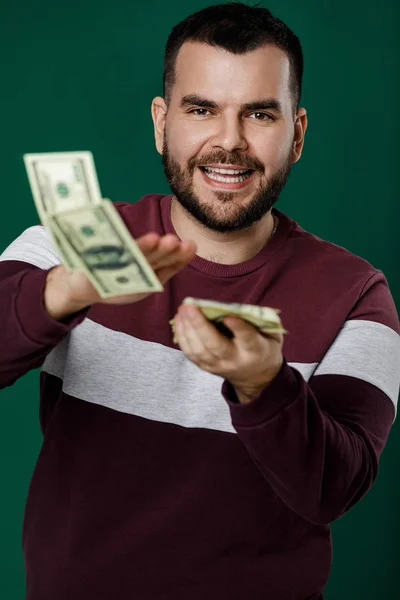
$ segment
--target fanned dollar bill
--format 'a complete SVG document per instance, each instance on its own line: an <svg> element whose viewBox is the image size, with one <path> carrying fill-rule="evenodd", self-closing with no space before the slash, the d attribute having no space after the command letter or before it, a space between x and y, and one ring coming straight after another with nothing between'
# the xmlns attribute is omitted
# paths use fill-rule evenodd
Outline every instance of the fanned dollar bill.
<svg viewBox="0 0 400 600"><path fill-rule="evenodd" d="M73 251L73 249L66 239L53 219L45 217L44 219L40 219L48 232L58 253L61 258L63 263L69 271L80 270L80 265L79 258Z"/></svg>
<svg viewBox="0 0 400 600"><path fill-rule="evenodd" d="M66 210L72 210L83 207L93 206L101 202L101 194L92 153L86 152L73 152L24 154L24 160L33 196L38 213L42 221L54 214Z"/></svg>
<svg viewBox="0 0 400 600"><path fill-rule="evenodd" d="M102 198L92 155L90 152L67 152L59 153L25 154L24 159L36 207L42 223L48 231L60 255L62 261L69 270L83 270L102 298L135 293L163 291L163 287L110 200Z"/></svg>
<svg viewBox="0 0 400 600"><path fill-rule="evenodd" d="M262 333L280 333L284 334L288 333L282 326L281 321L279 316L280 310L268 307L254 305L235 303L226 303L189 297L187 297L183 300L183 304L187 304L197 306L208 320L212 322L220 332L232 339L233 334L223 322L223 319L228 316L233 316L238 317L248 322L254 326ZM175 343L179 342L176 337L174 320L173 318L170 322L174 336L173 341Z"/></svg>
<svg viewBox="0 0 400 600"><path fill-rule="evenodd" d="M147 261L128 232L119 222L120 218L109 200L103 199L102 203L94 207L82 208L71 211L67 211L54 215L53 221L66 239L81 263L81 267L96 288L101 289L103 298L121 294L132 293L163 289Z"/></svg>

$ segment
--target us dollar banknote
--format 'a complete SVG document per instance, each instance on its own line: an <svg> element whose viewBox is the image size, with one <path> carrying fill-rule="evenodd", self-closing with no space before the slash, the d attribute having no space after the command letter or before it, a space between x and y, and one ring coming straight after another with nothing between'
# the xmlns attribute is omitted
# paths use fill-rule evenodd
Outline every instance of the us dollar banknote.
<svg viewBox="0 0 400 600"><path fill-rule="evenodd" d="M92 152L62 152L56 153L24 154L24 160L35 204L41 220L65 210L71 210L83 207L94 206L101 202L101 192L96 172Z"/></svg>
<svg viewBox="0 0 400 600"><path fill-rule="evenodd" d="M91 152L65 152L55 153L25 154L24 160L34 200L41 222L48 231L63 263L70 270L83 270L102 298L135 293L163 291L163 287L110 200L102 198L93 158Z"/></svg>
<svg viewBox="0 0 400 600"><path fill-rule="evenodd" d="M71 211L67 211L54 215L53 220L63 236L67 240L82 268L95 287L101 291L101 295L105 298L121 294L141 292L163 289L145 258L130 235L119 223L119 216L110 200L103 199L102 203L94 207L82 208Z"/></svg>
<svg viewBox="0 0 400 600"><path fill-rule="evenodd" d="M241 318L251 324L263 333L280 333L284 334L288 333L282 326L281 320L279 316L280 310L274 308L254 305L235 303L227 303L190 297L186 297L183 301L183 304L197 306L205 317L216 326L217 329L227 337L232 338L233 334L223 322L223 319L228 316L233 316ZM174 337L173 340L174 344L178 342L176 335L174 318L170 322Z"/></svg>

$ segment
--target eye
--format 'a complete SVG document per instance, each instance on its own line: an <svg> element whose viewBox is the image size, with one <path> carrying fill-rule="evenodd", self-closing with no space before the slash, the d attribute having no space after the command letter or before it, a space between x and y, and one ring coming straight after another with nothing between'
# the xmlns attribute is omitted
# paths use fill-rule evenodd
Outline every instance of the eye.
<svg viewBox="0 0 400 600"><path fill-rule="evenodd" d="M188 110L189 114L196 114L196 116L205 116L204 112L205 113L210 112L208 109L202 108L198 108L194 109Z"/></svg>
<svg viewBox="0 0 400 600"><path fill-rule="evenodd" d="M254 114L255 116L255 120L264 121L275 121L275 118L272 116L266 113L259 112L255 112L250 115L251 118Z"/></svg>

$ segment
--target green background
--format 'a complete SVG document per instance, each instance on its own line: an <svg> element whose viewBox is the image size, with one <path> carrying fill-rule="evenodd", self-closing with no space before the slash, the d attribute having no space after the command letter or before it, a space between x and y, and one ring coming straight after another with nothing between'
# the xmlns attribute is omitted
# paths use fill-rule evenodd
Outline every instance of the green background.
<svg viewBox="0 0 400 600"><path fill-rule="evenodd" d="M23 153L76 150L93 151L103 195L115 201L137 201L143 194L169 191L154 144L150 107L153 96L162 95L163 46L173 25L191 13L214 2L172 0L167 4L158 0L140 5L124 0L56 3L52 0L22 0L1 9L0 32L2 143L0 147L2 182L0 252L28 226L38 223L22 160ZM398 307L400 302L399 253L398 149L399 47L397 36L400 11L399 0L335 0L273 0L261 3L286 23L301 39L305 60L304 86L301 105L307 109L309 121L302 160L295 165L277 207L297 220L302 227L363 257L385 273ZM325 591L326 600L362 600L395 597L399 589L396 570L399 555L397 541L400 534L400 433L396 422L381 458L379 475L374 487L356 507L332 525L334 558L330 580ZM0 393L1 408L0 431L0 599L19 600L24 599L24 572L21 545L21 527L27 490L41 442L38 420L38 371L33 371Z"/></svg>

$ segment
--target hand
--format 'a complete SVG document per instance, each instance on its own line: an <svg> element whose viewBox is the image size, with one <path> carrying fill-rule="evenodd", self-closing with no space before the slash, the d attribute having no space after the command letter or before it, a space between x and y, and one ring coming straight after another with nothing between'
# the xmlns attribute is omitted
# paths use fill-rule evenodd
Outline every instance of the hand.
<svg viewBox="0 0 400 600"><path fill-rule="evenodd" d="M175 234L169 234L162 236L156 233L149 233L142 236L135 241L162 284L166 283L168 280L188 264L195 257L196 247L194 241L181 241ZM152 292L137 293L103 299L87 278L83 272L70 272L69 286L73 296L79 298L83 298L89 304L95 303L116 304L124 304L137 302L149 296Z"/></svg>
<svg viewBox="0 0 400 600"><path fill-rule="evenodd" d="M202 369L226 379L233 385L241 403L246 403L258 396L260 392L270 384L279 372L283 364L284 359L282 354L283 334L267 334L261 333L252 325L237 317L226 317L223 321L235 336L230 339L219 332L206 318L196 306L181 305L174 319L176 326L176 333L179 345L186 357Z"/></svg>
<svg viewBox="0 0 400 600"><path fill-rule="evenodd" d="M49 272L44 294L44 305L48 313L54 318L59 320L69 315L95 303L114 304L129 304L137 302L149 296L152 292L135 293L103 299L83 272L79 271L68 272L64 265L60 265ZM164 284L187 265L195 257L196 245L193 241L181 241L175 234L169 234L162 236L156 233L149 233L137 239L136 243L153 269L160 282Z"/></svg>

